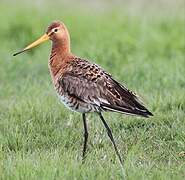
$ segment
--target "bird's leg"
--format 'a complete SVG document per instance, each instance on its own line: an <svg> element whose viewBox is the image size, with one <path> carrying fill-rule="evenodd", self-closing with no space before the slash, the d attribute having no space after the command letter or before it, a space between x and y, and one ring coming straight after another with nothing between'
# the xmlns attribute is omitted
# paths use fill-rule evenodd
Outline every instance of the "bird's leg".
<svg viewBox="0 0 185 180"><path fill-rule="evenodd" d="M84 161L86 153L87 145L88 136L88 132L86 120L86 116L84 112L82 115L84 128L84 144L83 148L82 161Z"/></svg>
<svg viewBox="0 0 185 180"><path fill-rule="evenodd" d="M116 153L122 166L123 166L123 162L119 153L116 145L112 134L111 130L106 122L103 117L101 113L99 113L100 118L102 121L107 131L107 133L114 147Z"/></svg>

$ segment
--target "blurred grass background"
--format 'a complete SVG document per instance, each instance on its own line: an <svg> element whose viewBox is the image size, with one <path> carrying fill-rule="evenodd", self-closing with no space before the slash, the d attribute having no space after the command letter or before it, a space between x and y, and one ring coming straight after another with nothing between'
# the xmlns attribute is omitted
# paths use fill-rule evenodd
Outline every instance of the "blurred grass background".
<svg viewBox="0 0 185 180"><path fill-rule="evenodd" d="M59 103L54 90L52 86L47 66L48 58L50 51L50 43L46 43L20 56L13 57L12 54L37 38L44 33L48 25L54 20L61 20L66 24L71 34L72 49L75 54L86 58L99 65L108 71L118 80L142 96L147 106L154 114L154 118L148 119L124 116L114 113L105 113L105 117L112 128L119 149L125 161L125 166L129 179L171 179L180 180L185 178L185 42L185 2L181 0L165 0L149 1L145 0L115 1L59 1L10 1L0 0L0 40L1 44L0 53L0 179L104 179L122 179L122 173L111 144L97 116L92 114L88 116L88 122L90 134L89 145L89 152L85 164L81 165L81 153L83 141L83 127L80 115L69 111Z"/></svg>

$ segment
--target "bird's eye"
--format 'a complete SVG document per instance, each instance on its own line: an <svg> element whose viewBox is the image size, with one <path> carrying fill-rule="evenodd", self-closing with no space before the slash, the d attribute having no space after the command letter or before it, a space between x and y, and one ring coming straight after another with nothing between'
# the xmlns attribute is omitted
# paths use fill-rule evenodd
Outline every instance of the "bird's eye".
<svg viewBox="0 0 185 180"><path fill-rule="evenodd" d="M57 32L58 30L59 29L54 29L54 32Z"/></svg>

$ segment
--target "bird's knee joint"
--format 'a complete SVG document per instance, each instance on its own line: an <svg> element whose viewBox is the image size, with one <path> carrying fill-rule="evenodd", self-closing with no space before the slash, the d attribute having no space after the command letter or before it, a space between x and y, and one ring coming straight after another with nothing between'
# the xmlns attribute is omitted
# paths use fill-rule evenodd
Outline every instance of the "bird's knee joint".
<svg viewBox="0 0 185 180"><path fill-rule="evenodd" d="M112 138L112 134L111 131L107 131L108 136L111 138Z"/></svg>

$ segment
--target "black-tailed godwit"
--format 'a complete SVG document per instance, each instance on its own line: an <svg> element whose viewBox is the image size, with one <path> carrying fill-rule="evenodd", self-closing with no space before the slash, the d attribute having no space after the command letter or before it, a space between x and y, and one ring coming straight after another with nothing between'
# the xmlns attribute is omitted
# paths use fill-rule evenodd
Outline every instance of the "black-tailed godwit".
<svg viewBox="0 0 185 180"><path fill-rule="evenodd" d="M83 121L84 127L84 139L83 152L82 157L85 158L86 153L88 136L88 132L86 120L86 114L92 112L98 113L101 120L107 131L107 133L114 147L116 153L118 157L121 164L123 164L123 162L114 140L111 130L102 115L102 112L107 111L117 112L125 114L136 115L144 117L152 116L151 112L147 110L136 95L131 91L112 78L112 76L97 65L93 64L86 60L72 54L70 47L70 38L69 33L64 23L58 21L51 23L47 29L46 33L37 40L19 52L14 54L14 56L30 49L40 44L45 41L50 39L52 42L52 46L51 53L49 61L49 68L53 83L56 90L59 98L63 104L72 110L81 113Z"/></svg>

